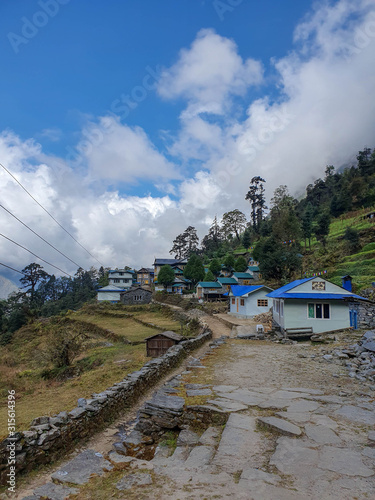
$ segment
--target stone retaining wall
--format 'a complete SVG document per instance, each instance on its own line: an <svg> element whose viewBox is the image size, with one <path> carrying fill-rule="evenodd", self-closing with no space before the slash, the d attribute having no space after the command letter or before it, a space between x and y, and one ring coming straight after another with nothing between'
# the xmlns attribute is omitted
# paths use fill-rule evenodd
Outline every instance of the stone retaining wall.
<svg viewBox="0 0 375 500"><path fill-rule="evenodd" d="M121 381L99 394L93 394L91 399L78 399L78 406L69 412L62 412L52 417L44 416L34 419L29 430L16 433L13 438L8 438L0 443L0 484L6 484L8 471L9 445L16 451L16 472L27 472L39 465L49 463L73 448L80 439L86 438L102 428L109 422L118 416L121 411L132 406L137 399L167 373L179 365L184 358L192 351L198 348L212 337L212 332L207 329L194 339L183 341L179 344L171 347L163 356L148 361L139 371L131 373Z"/></svg>
<svg viewBox="0 0 375 500"><path fill-rule="evenodd" d="M358 317L357 321L358 323L358 328L365 329L370 329L375 328L375 304L372 302L368 302L363 301L359 302L349 302L349 309L357 311Z"/></svg>

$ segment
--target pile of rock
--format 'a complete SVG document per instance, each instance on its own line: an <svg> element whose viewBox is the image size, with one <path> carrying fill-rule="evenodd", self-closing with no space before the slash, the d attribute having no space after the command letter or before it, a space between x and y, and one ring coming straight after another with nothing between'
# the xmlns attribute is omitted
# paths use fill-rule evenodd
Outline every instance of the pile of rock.
<svg viewBox="0 0 375 500"><path fill-rule="evenodd" d="M366 332L358 343L349 346L343 349L336 349L323 355L322 357L325 361L332 362L339 362L348 368L350 377L363 381L375 382L375 330L370 330Z"/></svg>
<svg viewBox="0 0 375 500"><path fill-rule="evenodd" d="M273 318L271 310L270 312L262 313L254 317L253 320L258 324L262 324L264 328L265 331L268 332L273 329L272 328L273 324Z"/></svg>

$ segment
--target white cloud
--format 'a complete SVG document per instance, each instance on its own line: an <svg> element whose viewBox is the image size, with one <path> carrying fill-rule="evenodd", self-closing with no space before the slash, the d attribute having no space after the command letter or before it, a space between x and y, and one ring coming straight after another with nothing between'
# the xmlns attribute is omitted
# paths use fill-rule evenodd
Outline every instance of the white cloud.
<svg viewBox="0 0 375 500"><path fill-rule="evenodd" d="M95 180L100 179L113 180L128 183L133 183L140 179L145 180L178 179L180 175L175 166L165 158L152 143L142 128L138 127L131 127L122 124L115 117L101 117L98 124L89 123L82 132L83 138L76 148L81 154L82 158L87 166L90 177Z"/></svg>
<svg viewBox="0 0 375 500"><path fill-rule="evenodd" d="M342 165L365 145L373 148L375 132L374 68L375 50L375 16L372 2L341 0L332 5L318 5L295 30L295 51L274 62L278 98L267 96L251 101L246 95L247 87L260 82L262 77L261 65L253 60L243 61L234 42L207 30L200 32L190 48L182 50L176 64L165 70L159 88L162 98L185 98L186 106L180 117L181 128L175 133L168 150L186 169L184 174L152 143L142 128L123 125L114 117L103 117L85 127L82 140L78 145L84 169L73 168L63 159L46 155L35 141L23 141L9 130L0 134L0 159L27 188L91 253L108 266L151 266L155 256L167 256L174 238L189 225L195 226L202 238L214 216L238 208L248 215L251 208L244 198L251 178L256 175L265 176L268 198L279 184L287 184L291 193L298 194L310 182L323 174L326 164ZM0 185L7 207L46 238L85 268L97 264L60 229L20 188L1 168ZM70 272L76 272L74 267L1 211L2 232ZM139 182L153 181L159 189L164 186L165 196L129 196L107 190L107 183ZM34 258L0 238L0 250L7 264L19 269L31 262ZM237 112L240 98L247 116Z"/></svg>
<svg viewBox="0 0 375 500"><path fill-rule="evenodd" d="M238 53L235 42L219 35L210 29L203 29L199 33L189 49L181 50L178 61L170 68L162 73L158 86L158 91L161 96L167 99L173 99L179 97L187 98L190 104L188 113L194 115L205 112L217 114L223 114L226 100L230 95L244 95L249 86L261 83L262 79L262 65L253 59L248 59L244 61Z"/></svg>
<svg viewBox="0 0 375 500"><path fill-rule="evenodd" d="M341 0L332 5L326 4L316 4L315 8L295 30L296 49L285 57L273 61L277 79L278 99L265 97L252 102L243 101L248 115L245 120L235 119L237 109L232 102L227 115L216 122L202 114L198 118L192 110L192 100L200 101L201 91L193 76L192 91L184 88L189 83L188 68L194 67L196 48L206 36L200 34L189 51L182 51L179 62L168 71L170 85L174 84L176 91L166 85L163 90L173 95L185 95L187 100L186 109L181 115L181 128L169 151L187 162L191 159L200 161L202 169L207 170L222 190L222 200L228 192L233 206L244 207L243 201L250 179L256 174L266 178L269 199L278 184L287 184L293 194L301 193L307 184L323 174L326 163L339 167L351 160L354 154L365 145L373 145L375 128L375 102L372 98L375 74L373 62L375 58L375 14L373 1L363 0L355 2ZM235 50L229 50L230 55L236 60ZM208 78L204 91L208 90L211 83ZM210 32L208 38L217 36ZM214 95L217 90L212 82Z"/></svg>

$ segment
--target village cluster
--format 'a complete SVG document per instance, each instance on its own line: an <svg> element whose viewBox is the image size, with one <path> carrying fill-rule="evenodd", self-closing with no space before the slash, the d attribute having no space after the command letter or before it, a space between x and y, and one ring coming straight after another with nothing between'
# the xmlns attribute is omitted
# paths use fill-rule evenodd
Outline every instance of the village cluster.
<svg viewBox="0 0 375 500"><path fill-rule="evenodd" d="M117 269L109 271L109 285L98 289L97 301L128 304L146 304L151 302L153 292L163 291L173 294L182 294L190 290L193 297L203 301L228 301L228 314L244 318L253 318L262 313L272 312L273 323L286 335L321 334L351 327L355 329L359 328L360 318L369 301L364 297L359 296L352 292L352 278L348 275L342 277L342 287L334 284L320 276L314 276L296 280L275 290L263 284L258 262L249 257L246 272L237 272L223 266L220 274L215 281L200 281L192 291L192 283L184 277L184 269L187 264L187 259L168 259L156 258L152 268L142 268L138 271L129 269ZM158 274L164 265L170 266L175 274L174 282L166 288L158 282Z"/></svg>

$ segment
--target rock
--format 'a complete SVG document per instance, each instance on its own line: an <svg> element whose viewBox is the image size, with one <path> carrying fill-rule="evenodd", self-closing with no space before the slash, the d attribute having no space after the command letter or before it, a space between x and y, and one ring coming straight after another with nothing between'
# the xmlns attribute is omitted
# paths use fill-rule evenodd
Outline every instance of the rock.
<svg viewBox="0 0 375 500"><path fill-rule="evenodd" d="M273 417L260 417L256 420L260 425L272 430L276 430L278 433L289 436L300 436L302 433L301 429L297 426L285 420L279 418Z"/></svg>
<svg viewBox="0 0 375 500"><path fill-rule="evenodd" d="M77 419L81 417L86 412L85 408L79 407L77 407L73 409L73 410L69 412L69 416L73 419Z"/></svg>
<svg viewBox="0 0 375 500"><path fill-rule="evenodd" d="M35 418L31 423L31 426L37 426L50 423L49 422L49 418L51 417L45 416Z"/></svg>
<svg viewBox="0 0 375 500"><path fill-rule="evenodd" d="M195 389L193 390L187 390L186 393L187 397L202 396L208 396L212 394L212 391L209 389Z"/></svg>
<svg viewBox="0 0 375 500"><path fill-rule="evenodd" d="M52 427L48 424L43 424L39 425L31 426L30 429L37 432L38 434L42 434L42 433L47 431Z"/></svg>
<svg viewBox="0 0 375 500"><path fill-rule="evenodd" d="M205 431L201 436L199 440L199 444L203 445L214 446L217 444L220 433L218 429L215 427L210 427L205 430Z"/></svg>
<svg viewBox="0 0 375 500"><path fill-rule="evenodd" d="M210 388L210 386L206 384L200 384L188 383L190 384L185 384L185 389L189 390L193 390L206 389Z"/></svg>
<svg viewBox="0 0 375 500"><path fill-rule="evenodd" d="M112 463L117 464L130 464L135 458L133 457L125 456L122 454L120 454L115 451L110 451L108 455L108 458Z"/></svg>
<svg viewBox="0 0 375 500"><path fill-rule="evenodd" d="M364 343L362 346L362 347L368 351L375 352L375 341L373 340L374 341L369 341Z"/></svg>
<svg viewBox="0 0 375 500"><path fill-rule="evenodd" d="M36 496L33 498L47 498L53 500L64 500L71 495L76 495L80 491L76 488L73 488L63 485L56 484L52 483L48 483L38 488L32 493Z"/></svg>
<svg viewBox="0 0 375 500"><path fill-rule="evenodd" d="M187 364L190 368L194 366L202 366L202 364L200 360L192 357L191 356L188 360Z"/></svg>
<svg viewBox="0 0 375 500"><path fill-rule="evenodd" d="M327 361L332 361L333 357L332 355L326 354L327 355L323 355L323 359L325 359Z"/></svg>
<svg viewBox="0 0 375 500"><path fill-rule="evenodd" d="M338 444L342 442L335 432L328 427L321 425L315 425L309 424L305 426L305 432L307 437L320 444Z"/></svg>
<svg viewBox="0 0 375 500"><path fill-rule="evenodd" d="M282 437L277 440L277 445L275 453L272 456L269 463L277 468L281 473L294 476L307 477L314 473L315 470L319 461L319 451L311 448L299 440L286 437Z"/></svg>
<svg viewBox="0 0 375 500"><path fill-rule="evenodd" d="M349 449L344 449L327 446L322 449L319 459L318 467L324 470L327 470L350 476L356 476L369 477L373 475L374 471L365 466L363 463L360 453Z"/></svg>
<svg viewBox="0 0 375 500"><path fill-rule="evenodd" d="M373 443L375 443L375 431L370 431L368 434L368 440L372 442Z"/></svg>
<svg viewBox="0 0 375 500"><path fill-rule="evenodd" d="M85 407L87 403L85 398L79 398L77 401L77 406L80 407Z"/></svg>
<svg viewBox="0 0 375 500"><path fill-rule="evenodd" d="M141 486L150 485L153 483L151 475L146 473L141 474L133 474L127 475L123 478L116 484L116 488L121 491L130 489L134 487Z"/></svg>
<svg viewBox="0 0 375 500"><path fill-rule="evenodd" d="M261 480L274 485L278 484L281 480L281 478L275 474L271 474L263 471L259 469L251 468L247 468L242 471L241 478L239 479L243 480L254 481Z"/></svg>
<svg viewBox="0 0 375 500"><path fill-rule="evenodd" d="M240 411L244 410L248 408L248 406L243 404L239 402L228 400L230 399L219 398L218 399L212 400L208 400L207 402L211 404L213 404L219 407L225 411L231 412L234 411Z"/></svg>
<svg viewBox="0 0 375 500"><path fill-rule="evenodd" d="M177 446L192 446L196 445L199 441L199 435L194 432L188 429L183 429L180 433L177 439Z"/></svg>
<svg viewBox="0 0 375 500"><path fill-rule="evenodd" d="M360 425L362 424L371 425L375 425L375 412L366 410L355 406L349 405L345 405L335 411L335 415L343 417L351 421Z"/></svg>
<svg viewBox="0 0 375 500"><path fill-rule="evenodd" d="M215 453L215 449L210 446L196 446L191 452L184 465L187 469L199 469L210 464Z"/></svg>
<svg viewBox="0 0 375 500"><path fill-rule="evenodd" d="M76 485L82 485L89 481L92 474L102 476L106 471L110 471L113 467L109 461L104 459L100 453L97 453L93 450L89 449L82 452L71 461L67 463L59 470L51 476L52 480L59 483L70 483Z"/></svg>

